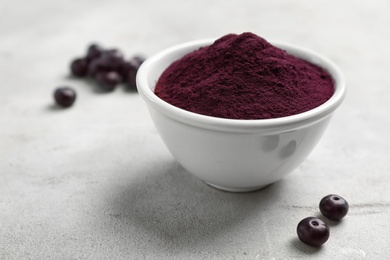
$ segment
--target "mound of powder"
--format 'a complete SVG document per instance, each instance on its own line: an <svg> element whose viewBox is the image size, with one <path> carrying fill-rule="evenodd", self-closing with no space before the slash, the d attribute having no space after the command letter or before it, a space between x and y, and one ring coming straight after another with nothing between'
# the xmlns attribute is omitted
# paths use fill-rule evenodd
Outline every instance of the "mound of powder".
<svg viewBox="0 0 390 260"><path fill-rule="evenodd" d="M330 98L334 91L334 83L332 78L324 69L289 54L285 51L272 45L262 38L252 33L244 33L239 35L229 34L215 41L212 45L201 48L186 55L169 66L160 77L156 85L155 94L170 104L195 113L216 117L235 119L265 119L283 117L305 112L322 104Z"/></svg>

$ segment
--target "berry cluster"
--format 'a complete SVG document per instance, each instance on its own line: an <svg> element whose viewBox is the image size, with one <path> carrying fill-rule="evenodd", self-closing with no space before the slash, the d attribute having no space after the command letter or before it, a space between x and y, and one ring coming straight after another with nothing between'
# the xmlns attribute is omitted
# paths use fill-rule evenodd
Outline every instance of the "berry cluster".
<svg viewBox="0 0 390 260"><path fill-rule="evenodd" d="M328 224L320 218L314 217L307 217L299 222L297 229L297 234L299 239L304 243L311 246L320 246L325 243L328 239L330 234L330 230ZM337 195L331 194L324 197L320 202L319 207L322 214L328 219L338 221L342 219L348 212L349 208L349 204L345 199Z"/></svg>
<svg viewBox="0 0 390 260"><path fill-rule="evenodd" d="M145 59L140 56L135 56L128 60L125 60L123 53L117 49L104 49L100 46L96 44L91 44L88 49L85 57L78 58L72 61L70 67L72 74L77 77L84 77L89 76L96 80L99 85L103 90L108 92L114 90L118 84L124 83L129 89L136 89L136 74L140 66Z"/></svg>
<svg viewBox="0 0 390 260"><path fill-rule="evenodd" d="M89 77L95 80L102 91L107 92L111 92L120 84L124 83L128 90L136 90L136 75L139 68L145 59L141 56L134 56L130 59L126 60L123 53L117 49L104 49L100 46L96 44L91 44L88 48L85 56L74 59L70 65L71 74L79 78ZM54 93L55 102L62 107L71 107L76 98L76 92L69 86L57 88Z"/></svg>

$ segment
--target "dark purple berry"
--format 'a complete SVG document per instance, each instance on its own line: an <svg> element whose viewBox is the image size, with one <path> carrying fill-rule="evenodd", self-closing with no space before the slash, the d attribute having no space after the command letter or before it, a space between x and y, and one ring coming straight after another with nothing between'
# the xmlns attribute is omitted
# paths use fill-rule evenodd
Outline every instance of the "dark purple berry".
<svg viewBox="0 0 390 260"><path fill-rule="evenodd" d="M88 69L88 62L86 59L82 58L78 58L78 59L73 60L70 67L71 67L71 71L73 75L79 77L83 77L87 75Z"/></svg>
<svg viewBox="0 0 390 260"><path fill-rule="evenodd" d="M126 81L127 79L127 73L129 69L130 65L131 66L129 62L128 61L124 61L122 64L121 69L120 67L119 72L123 80Z"/></svg>
<svg viewBox="0 0 390 260"><path fill-rule="evenodd" d="M104 50L99 45L95 44L91 44L88 48L87 55L87 59L92 60L93 60L100 57Z"/></svg>
<svg viewBox="0 0 390 260"><path fill-rule="evenodd" d="M93 77L98 73L103 72L115 71L121 74L121 69L123 65L124 61L123 55L119 50L113 49L111 50L105 51L97 58L91 61L90 65L88 69L88 74Z"/></svg>
<svg viewBox="0 0 390 260"><path fill-rule="evenodd" d="M299 239L304 243L311 246L315 246L318 247L324 244L328 239L330 234L330 230L328 225L322 220L318 218L312 217L308 217L300 221L297 227L297 234Z"/></svg>
<svg viewBox="0 0 390 260"><path fill-rule="evenodd" d="M104 72L108 72L111 70L108 66L104 64L104 63L100 56L99 58L95 59L91 61L88 67L88 75L92 77L94 77L99 73Z"/></svg>
<svg viewBox="0 0 390 260"><path fill-rule="evenodd" d="M104 52L101 57L104 64L109 67L113 69L119 69L122 65L124 62L124 56L122 52L116 49L112 49Z"/></svg>
<svg viewBox="0 0 390 260"><path fill-rule="evenodd" d="M126 82L128 87L131 89L136 89L136 75L138 71L138 69L130 69L127 74L127 82Z"/></svg>
<svg viewBox="0 0 390 260"><path fill-rule="evenodd" d="M63 107L70 107L74 102L76 98L76 93L72 88L68 87L59 87L61 88L57 88L54 93L54 98L57 104Z"/></svg>
<svg viewBox="0 0 390 260"><path fill-rule="evenodd" d="M145 59L143 57L139 56L135 56L127 62L126 63L126 67L123 69L125 69L123 72L127 85L130 89L136 89L136 75L140 66L141 66Z"/></svg>
<svg viewBox="0 0 390 260"><path fill-rule="evenodd" d="M113 91L117 85L121 83L122 82L122 78L121 77L118 73L114 71L109 71L111 72L99 72L98 75L97 73L95 78L97 81L97 83L101 86L103 90L108 91Z"/></svg>
<svg viewBox="0 0 390 260"><path fill-rule="evenodd" d="M333 220L341 220L347 214L349 209L349 205L347 201L343 198L340 196L333 194L331 194L326 196L320 201L319 208L322 214L327 218Z"/></svg>

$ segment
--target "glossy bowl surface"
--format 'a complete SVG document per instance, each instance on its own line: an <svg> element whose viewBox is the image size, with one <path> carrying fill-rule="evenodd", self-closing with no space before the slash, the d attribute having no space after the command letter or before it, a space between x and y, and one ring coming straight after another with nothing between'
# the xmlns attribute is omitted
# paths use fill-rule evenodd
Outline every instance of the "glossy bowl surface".
<svg viewBox="0 0 390 260"><path fill-rule="evenodd" d="M226 191L241 192L257 190L279 180L294 170L308 155L316 145L324 132L331 118L332 114L343 101L345 94L345 82L342 74L335 64L325 57L307 49L289 44L271 41L272 44L295 56L320 66L330 73L335 82L335 91L332 97L325 103L309 111L303 113L281 118L252 120L243 120L219 118L197 114L176 107L164 101L154 94L155 85L163 71L173 62L188 53L201 47L212 44L214 40L207 39L182 44L169 48L151 57L144 62L137 73L137 87L139 93L146 103L154 123L161 137L169 150L177 161L188 171L212 186Z"/></svg>

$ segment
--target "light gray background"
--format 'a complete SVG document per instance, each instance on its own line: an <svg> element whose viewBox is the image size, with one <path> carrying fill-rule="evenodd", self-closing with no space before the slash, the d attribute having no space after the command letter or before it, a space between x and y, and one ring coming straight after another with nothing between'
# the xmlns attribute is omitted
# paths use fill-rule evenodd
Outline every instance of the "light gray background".
<svg viewBox="0 0 390 260"><path fill-rule="evenodd" d="M385 0L359 1L326 0L322 1L240 1L236 0L212 1L146 0L100 1L0 0L0 259L275 259L298 258L334 259L387 259L390 254L390 119L389 112L390 90L390 2ZM259 192L240 194L217 191L193 177L176 163L161 141L139 96L119 89L110 94L98 94L88 82L68 78L68 65L71 59L83 54L88 43L97 42L106 47L119 47L129 56L139 53L149 56L169 46L191 40L222 36L230 32L239 33L249 31L269 39L289 42L309 48L331 58L345 72L348 88L347 99L337 111L320 144L300 167L283 180ZM318 201L330 192L340 194L350 201L350 214L340 223L331 223L331 238L321 249L314 249L299 243L295 233L296 225L304 216L319 215ZM55 87L64 84L72 85L78 92L77 101L71 109L59 110L53 106L52 93Z"/></svg>

